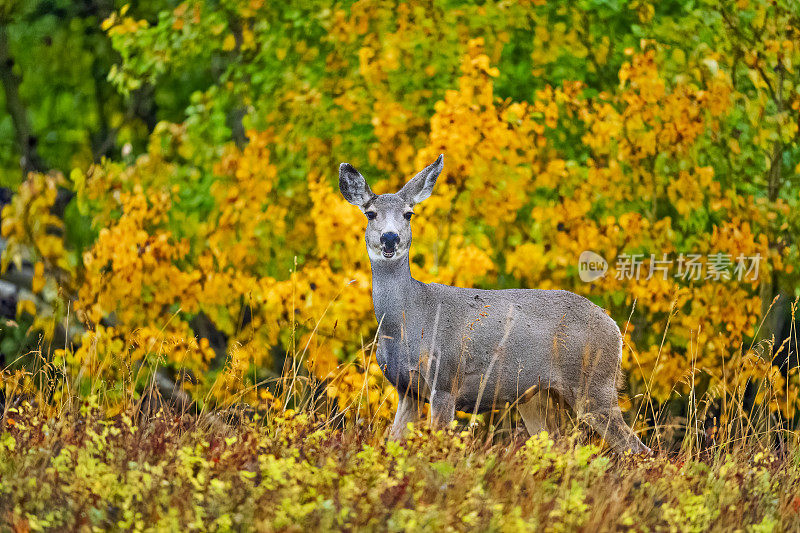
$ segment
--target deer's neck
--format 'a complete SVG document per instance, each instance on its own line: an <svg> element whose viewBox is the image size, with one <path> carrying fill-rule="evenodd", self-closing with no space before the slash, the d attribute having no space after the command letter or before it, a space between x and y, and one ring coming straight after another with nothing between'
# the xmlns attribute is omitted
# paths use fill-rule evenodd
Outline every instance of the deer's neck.
<svg viewBox="0 0 800 533"><path fill-rule="evenodd" d="M372 291L375 314L380 326L380 330L392 335L409 326L411 315L417 307L416 305L422 284L411 277L408 255L395 261L371 260L372 274Z"/></svg>

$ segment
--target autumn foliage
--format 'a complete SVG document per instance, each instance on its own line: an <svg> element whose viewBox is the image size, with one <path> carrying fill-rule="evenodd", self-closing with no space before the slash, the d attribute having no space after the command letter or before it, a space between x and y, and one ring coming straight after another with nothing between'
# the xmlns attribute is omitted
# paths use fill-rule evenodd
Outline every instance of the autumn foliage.
<svg viewBox="0 0 800 533"><path fill-rule="evenodd" d="M662 405L685 415L691 395L704 396L722 426L733 411L720 407L743 394L787 422L795 420L800 406L796 329L785 337L769 318L774 298L791 303L797 295L800 150L800 16L792 2L648 2L407 2L396 6L369 0L342 4L190 0L148 9L119 6L101 25L118 56L107 77L124 98L152 89L163 107L153 130L120 119L117 153L94 164L82 160L60 171L24 175L2 217L3 269L29 261L36 269L29 297L18 302L18 322L46 346L59 326L66 323L66 343L46 351L64 379L51 393L56 400L75 388L103 389L105 408L114 413L161 368L202 407L242 402L261 409L286 409L293 396L274 394L289 368L313 381L346 417L391 418L397 398L375 364L370 268L363 241L364 217L341 198L336 183L338 162L357 165L377 193L396 191L414 172L444 153L446 166L432 197L419 207L413 225L412 271L418 279L469 287L566 289L582 294L608 310L624 332L625 403L638 409L645 432L664 419ZM71 190L70 220L90 228L88 238L76 239L53 212L58 187ZM578 276L578 257L588 249L609 260L608 274L588 284ZM24 358L3 375L7 387L35 387ZM689 255L700 256L698 278L680 271ZM625 258L638 258L637 276L624 272Z"/></svg>

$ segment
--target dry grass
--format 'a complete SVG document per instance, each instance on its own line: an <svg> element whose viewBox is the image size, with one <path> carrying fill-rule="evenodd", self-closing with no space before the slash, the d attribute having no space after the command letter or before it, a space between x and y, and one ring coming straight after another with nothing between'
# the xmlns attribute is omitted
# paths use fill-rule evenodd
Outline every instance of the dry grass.
<svg viewBox="0 0 800 533"><path fill-rule="evenodd" d="M689 416L650 428L644 438L661 450L654 458L614 456L578 426L553 443L545 434L528 440L511 412L499 412L477 424L462 423L440 432L418 426L404 443L386 442L386 420L360 419L320 394L321 384L303 372L301 364L287 364L287 375L269 385L277 397L276 408L259 411L239 406L210 410L163 400L153 377L141 395L132 389L123 412L109 417L98 387L90 386L88 395L63 394L57 403L51 397L62 375L42 360L34 394L19 394L7 389L0 436L0 520L11 530L61 529L260 530L356 529L377 530L512 530L548 528L554 530L691 530L796 529L800 526L800 497L795 495L800 476L800 454L795 433L780 425L767 409L748 404L744 397L729 396L725 404L730 411L726 427L710 426L704 413L720 402L709 395L690 399ZM74 381L65 391L87 390Z"/></svg>

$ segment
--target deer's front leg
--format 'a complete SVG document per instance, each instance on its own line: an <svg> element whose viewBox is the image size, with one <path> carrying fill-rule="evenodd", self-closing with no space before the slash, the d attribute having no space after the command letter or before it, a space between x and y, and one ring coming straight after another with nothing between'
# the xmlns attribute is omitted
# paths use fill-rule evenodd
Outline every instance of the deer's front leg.
<svg viewBox="0 0 800 533"><path fill-rule="evenodd" d="M455 413L455 398L452 393L441 390L434 390L430 395L431 425L435 428L440 428L447 425L454 419Z"/></svg>
<svg viewBox="0 0 800 533"><path fill-rule="evenodd" d="M403 438L407 429L407 424L417 422L420 418L420 411L418 402L409 395L400 397L397 410L390 433L390 438L394 440L399 440Z"/></svg>

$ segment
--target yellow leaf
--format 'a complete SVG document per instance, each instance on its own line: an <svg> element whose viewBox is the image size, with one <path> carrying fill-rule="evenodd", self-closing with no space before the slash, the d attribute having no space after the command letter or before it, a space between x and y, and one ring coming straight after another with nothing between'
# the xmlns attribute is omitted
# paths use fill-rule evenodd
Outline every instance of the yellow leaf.
<svg viewBox="0 0 800 533"><path fill-rule="evenodd" d="M32 292L36 293L40 292L44 286L45 281L44 274L44 266L42 262L37 262L34 267L34 274L32 280Z"/></svg>
<svg viewBox="0 0 800 533"><path fill-rule="evenodd" d="M255 40L255 36L253 32L248 28L243 28L242 33L243 47L247 49L248 48L253 48Z"/></svg>
<svg viewBox="0 0 800 533"><path fill-rule="evenodd" d="M112 15L105 19L101 24L101 30L106 31L114 25L116 21L116 16L117 15L113 14Z"/></svg>
<svg viewBox="0 0 800 533"><path fill-rule="evenodd" d="M223 45L223 50L226 51L230 51L234 49L235 47L236 42L234 37L232 34L228 34L224 40Z"/></svg>
<svg viewBox="0 0 800 533"><path fill-rule="evenodd" d="M17 317L25 313L32 315L36 315L36 307L34 302L29 300L22 299L18 301L17 308Z"/></svg>

